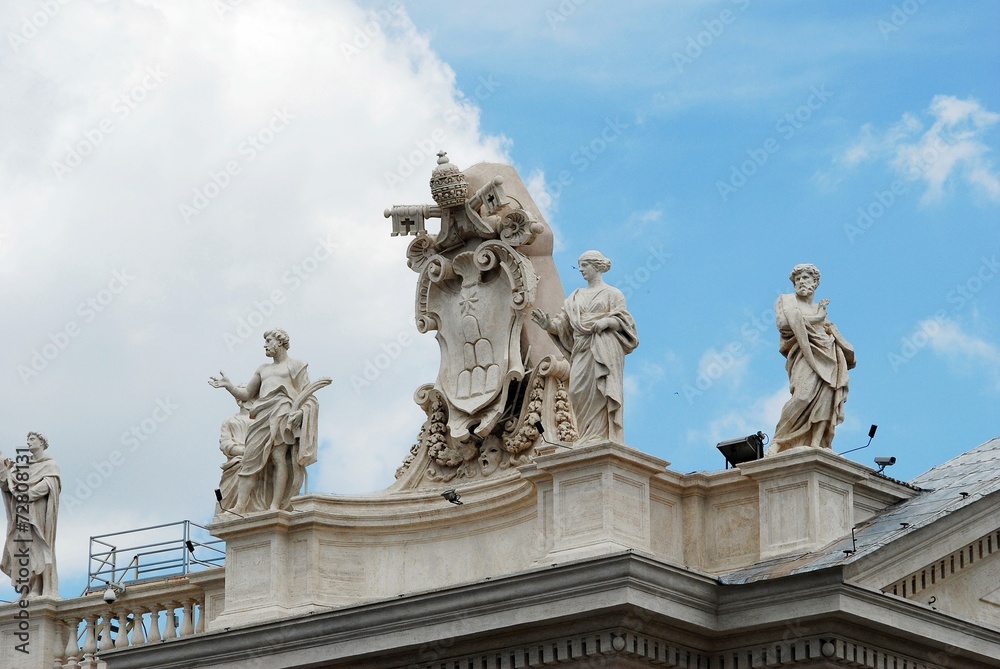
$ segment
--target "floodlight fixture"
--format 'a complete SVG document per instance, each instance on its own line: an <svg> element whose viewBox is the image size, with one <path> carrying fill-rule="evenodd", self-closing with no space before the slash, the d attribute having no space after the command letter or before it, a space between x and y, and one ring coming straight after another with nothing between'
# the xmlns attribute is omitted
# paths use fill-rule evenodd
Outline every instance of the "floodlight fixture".
<svg viewBox="0 0 1000 669"><path fill-rule="evenodd" d="M768 436L761 431L742 438L719 442L716 447L723 455L726 461L726 468L735 467L740 464L762 458L764 454L763 448Z"/></svg>

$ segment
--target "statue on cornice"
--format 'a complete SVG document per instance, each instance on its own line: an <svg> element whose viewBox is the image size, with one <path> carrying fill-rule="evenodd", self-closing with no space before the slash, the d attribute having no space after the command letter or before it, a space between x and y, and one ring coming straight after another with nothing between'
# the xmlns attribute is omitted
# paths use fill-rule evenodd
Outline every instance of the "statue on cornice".
<svg viewBox="0 0 1000 669"><path fill-rule="evenodd" d="M57 521L61 483L59 467L54 459L47 453L48 442L45 436L37 432L28 432L26 448L18 448L14 458L2 458L0 465L0 489L6 510L7 530L0 569L11 578L12 587L24 598L31 596L59 597L55 552Z"/></svg>
<svg viewBox="0 0 1000 669"><path fill-rule="evenodd" d="M780 337L780 351L786 358L791 397L783 407L768 453L772 454L800 446L831 449L835 428L844 418L844 406L848 392L848 371L855 367L855 351L827 316L828 298L814 304L814 294L820 282L820 271L813 264L799 264L794 267L789 277L795 288L795 293L780 295L776 305L776 319Z"/></svg>
<svg viewBox="0 0 1000 669"><path fill-rule="evenodd" d="M620 290L605 283L602 277L611 267L611 261L598 251L590 250L579 256L578 267L588 286L576 290L567 298L560 314L552 317L540 308L532 311L533 320L556 340L570 360L569 397L577 419L578 444L601 443L624 444L623 413L624 391L624 357L639 345L635 322L627 310L624 296Z"/></svg>
<svg viewBox="0 0 1000 669"><path fill-rule="evenodd" d="M287 353L290 343L289 335L284 330L277 329L264 332L265 352L273 361L260 366L246 385L237 387L221 371L219 377L211 377L209 383L214 387L227 389L238 401L252 402L244 452L239 466L234 513L244 513L271 510L291 510L291 498L299 492L303 483L307 466L316 462L318 449L317 429L318 403L312 393L332 382L329 378L309 383L306 363L290 358Z"/></svg>

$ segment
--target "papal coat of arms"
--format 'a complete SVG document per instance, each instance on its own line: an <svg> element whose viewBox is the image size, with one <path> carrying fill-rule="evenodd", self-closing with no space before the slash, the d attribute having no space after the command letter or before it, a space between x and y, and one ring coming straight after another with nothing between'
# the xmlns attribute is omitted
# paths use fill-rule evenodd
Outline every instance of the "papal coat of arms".
<svg viewBox="0 0 1000 669"><path fill-rule="evenodd" d="M434 331L441 351L438 379L417 389L415 399L428 415L415 446L397 473L397 488L426 487L453 480L489 478L530 459L540 441L570 442L577 436L567 394L568 365L545 335L536 328L525 327L531 308L537 304L557 307L562 303L563 291L551 257L552 235L518 175L511 166L481 163L462 172L441 152L430 182L434 205L395 206L384 213L392 222L392 236L415 236L407 250L408 267L419 274L416 293L416 328L423 333ZM440 230L435 234L426 229L427 219L440 219Z"/></svg>

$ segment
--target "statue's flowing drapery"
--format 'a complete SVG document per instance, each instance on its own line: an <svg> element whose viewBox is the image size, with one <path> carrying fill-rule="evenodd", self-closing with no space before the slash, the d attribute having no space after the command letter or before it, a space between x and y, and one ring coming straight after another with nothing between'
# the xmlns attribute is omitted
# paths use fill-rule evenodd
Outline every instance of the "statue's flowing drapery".
<svg viewBox="0 0 1000 669"><path fill-rule="evenodd" d="M55 557L56 526L61 482L59 468L54 459L43 453L25 469L11 468L10 479L0 481L0 491L3 495L6 511L8 529L0 569L14 580L25 565L21 560L26 560L32 586L31 593L58 597L58 584ZM20 505L22 511L18 514L18 483L27 485L28 502ZM26 481L15 481L14 472L26 472L28 476ZM24 584L15 584L14 588L19 590Z"/></svg>
<svg viewBox="0 0 1000 669"><path fill-rule="evenodd" d="M819 307L814 314L806 313L798 303L794 294L780 296L776 306L776 318L781 339L779 351L786 357L786 369L789 375L791 397L783 408L772 442L772 452L809 444L814 430L822 430L819 446L831 449L835 427L844 419L844 406L848 392L848 370L854 366L854 350L827 317L825 308Z"/></svg>
<svg viewBox="0 0 1000 669"><path fill-rule="evenodd" d="M289 423L293 402L309 384L306 363L289 359L290 378L282 381L254 402L250 412L250 425L247 436L239 477L255 477L255 487L248 506L248 511L266 510L273 495L273 476L266 474L267 468L271 466L271 454L275 444L285 444L289 445L290 467L289 478L290 482L278 503L278 509L291 510L290 500L301 488L307 466L317 462L318 444L318 401L311 395L302 405L303 418L301 428L295 431Z"/></svg>
<svg viewBox="0 0 1000 669"><path fill-rule="evenodd" d="M602 284L595 289L587 288L577 289L567 298L560 314L554 321L557 340L570 357L570 400L576 417L579 436L578 443L610 442L624 445L623 414L623 379L625 355L637 347L638 340L635 322L627 310L624 295L615 287ZM606 318L614 318L619 324L618 330L606 329L594 334L593 327L596 322Z"/></svg>

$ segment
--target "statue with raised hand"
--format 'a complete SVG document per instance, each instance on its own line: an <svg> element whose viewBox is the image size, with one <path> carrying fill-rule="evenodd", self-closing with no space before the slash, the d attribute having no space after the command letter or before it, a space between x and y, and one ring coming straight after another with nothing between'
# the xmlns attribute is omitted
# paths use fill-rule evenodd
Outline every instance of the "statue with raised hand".
<svg viewBox="0 0 1000 669"><path fill-rule="evenodd" d="M221 371L219 377L210 377L209 384L227 389L238 401L253 403L249 412L249 425L236 484L235 512L242 513L269 510L291 510L291 498L301 490L307 466L316 462L318 449L317 429L318 403L312 393L332 382L324 378L310 385L306 363L290 358L287 353L290 343L289 335L284 330L277 329L264 332L265 354L273 360L259 367L245 387L234 385Z"/></svg>
<svg viewBox="0 0 1000 669"><path fill-rule="evenodd" d="M598 251L590 250L580 256L578 266L587 286L577 289L566 299L560 314L554 317L539 309L532 310L532 320L551 335L570 361L569 397L576 418L580 444L607 442L624 445L623 412L624 390L624 357L638 346L636 325L626 306L625 298L620 290L605 283L602 277L611 268L611 261Z"/></svg>
<svg viewBox="0 0 1000 669"><path fill-rule="evenodd" d="M814 295L820 281L820 271L813 264L799 264L794 267L789 277L795 288L795 293L780 295L776 305L776 319L780 337L780 351L786 360L791 396L783 408L768 453L773 454L796 447L832 448L835 427L843 421L848 388L848 371L855 367L855 351L827 316L828 298L814 304Z"/></svg>

